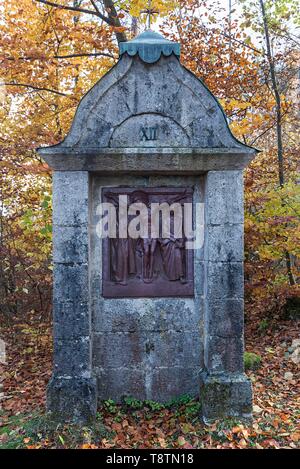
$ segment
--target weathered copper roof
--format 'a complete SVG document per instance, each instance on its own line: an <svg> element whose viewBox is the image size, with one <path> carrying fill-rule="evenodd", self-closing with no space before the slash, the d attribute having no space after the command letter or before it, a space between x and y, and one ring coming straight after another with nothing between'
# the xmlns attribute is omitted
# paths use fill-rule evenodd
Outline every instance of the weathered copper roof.
<svg viewBox="0 0 300 469"><path fill-rule="evenodd" d="M141 59L142 60L147 63L154 63L160 59L161 55L168 56L172 54L180 57L180 44L176 43L164 38L163 36L151 30L147 30L136 37L132 40L125 42L120 43L119 47L120 49L120 56L127 52L131 56L138 54Z"/></svg>

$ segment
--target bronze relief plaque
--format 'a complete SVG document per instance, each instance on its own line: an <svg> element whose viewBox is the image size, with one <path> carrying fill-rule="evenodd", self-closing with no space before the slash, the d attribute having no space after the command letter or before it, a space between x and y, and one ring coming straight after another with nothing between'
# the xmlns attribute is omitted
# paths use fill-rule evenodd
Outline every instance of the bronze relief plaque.
<svg viewBox="0 0 300 469"><path fill-rule="evenodd" d="M188 297L194 295L194 288L193 249L186 249L186 240L184 232L184 205L193 201L193 188L177 187L145 188L110 187L102 189L102 201L114 205L116 216L116 238L103 238L103 248L102 252L103 262L103 297L111 298L142 297ZM128 207L132 204L144 204L144 219L146 213L148 226L147 232L148 236L143 235L135 238L129 237L120 237L120 222L119 218L120 210L119 201L121 196L126 196ZM174 213L170 210L170 220L168 237L162 237L167 233L162 230L162 212L160 212L158 225L159 229L156 237L151 237L151 224L153 217L153 206L167 203L169 208L174 204L182 210L182 217L180 221L182 225L182 235L178 237L174 228ZM128 225L141 212L137 211L135 215L126 216ZM124 217L122 227L124 234Z"/></svg>

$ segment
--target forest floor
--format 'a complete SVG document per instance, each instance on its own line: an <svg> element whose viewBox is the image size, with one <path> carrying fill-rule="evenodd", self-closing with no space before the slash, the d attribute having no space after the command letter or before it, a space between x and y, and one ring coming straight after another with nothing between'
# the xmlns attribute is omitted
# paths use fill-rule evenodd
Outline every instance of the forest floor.
<svg viewBox="0 0 300 469"><path fill-rule="evenodd" d="M246 326L246 350L260 355L262 359L259 369L246 371L253 384L254 400L254 417L252 425L232 420L218 422L208 426L201 423L199 417L200 405L198 401L185 396L165 406L152 402L142 402L132 399L127 399L122 406L106 400L98 410L96 422L90 427L72 425L58 426L45 415L45 394L46 386L51 374L51 337L50 326L46 324L33 325L26 323L0 328L0 337L6 344L6 364L0 363L0 448L26 448L30 449L51 448L128 448L259 448L287 448L291 449L300 447L300 401L299 364L293 363L293 344L299 343L299 321L278 321L268 325L262 329L254 322Z"/></svg>

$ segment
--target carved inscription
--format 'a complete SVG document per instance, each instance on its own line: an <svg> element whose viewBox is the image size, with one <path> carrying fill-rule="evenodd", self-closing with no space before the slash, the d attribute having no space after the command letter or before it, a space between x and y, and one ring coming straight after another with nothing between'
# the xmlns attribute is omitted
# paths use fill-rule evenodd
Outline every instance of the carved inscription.
<svg viewBox="0 0 300 469"><path fill-rule="evenodd" d="M140 137L140 141L154 141L158 140L159 129L158 125L152 127L142 126L140 127L140 131L139 133Z"/></svg>

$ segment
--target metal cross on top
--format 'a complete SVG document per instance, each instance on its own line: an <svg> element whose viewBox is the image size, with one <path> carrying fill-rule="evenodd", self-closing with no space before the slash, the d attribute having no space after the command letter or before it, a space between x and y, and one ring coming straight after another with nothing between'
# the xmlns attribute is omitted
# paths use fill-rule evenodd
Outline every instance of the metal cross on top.
<svg viewBox="0 0 300 469"><path fill-rule="evenodd" d="M151 16L159 13L159 11L152 8L152 0L148 0L148 8L145 8L147 9L141 11L141 13L147 14L148 29L152 28L151 27Z"/></svg>

